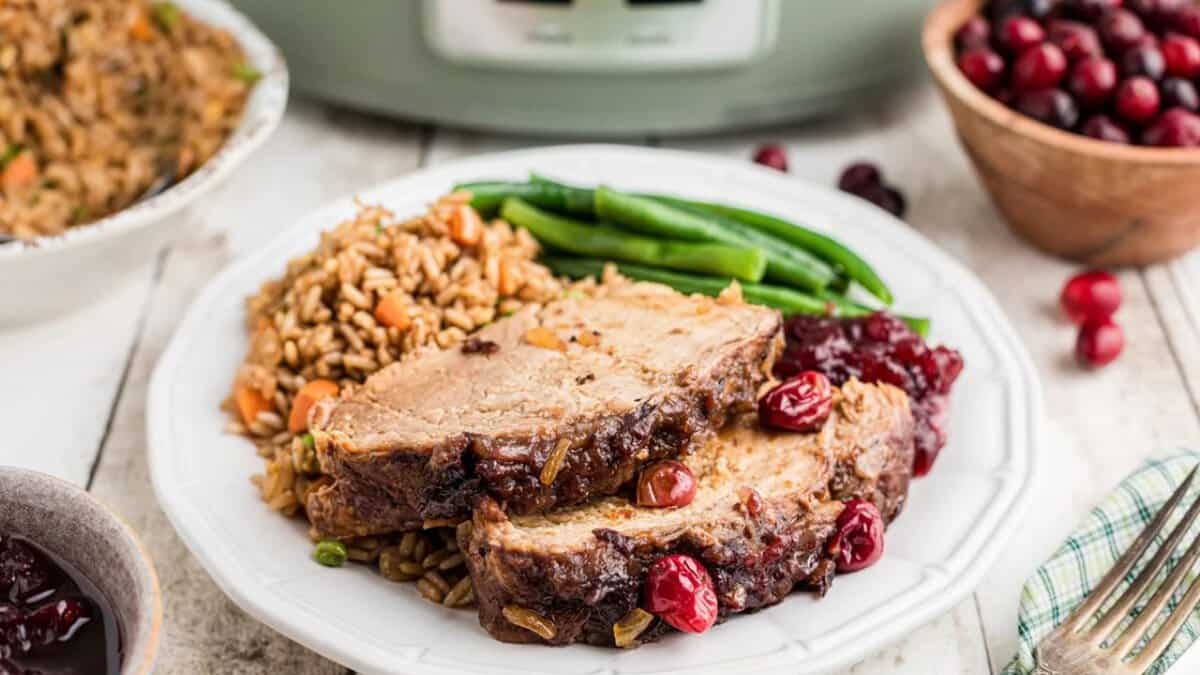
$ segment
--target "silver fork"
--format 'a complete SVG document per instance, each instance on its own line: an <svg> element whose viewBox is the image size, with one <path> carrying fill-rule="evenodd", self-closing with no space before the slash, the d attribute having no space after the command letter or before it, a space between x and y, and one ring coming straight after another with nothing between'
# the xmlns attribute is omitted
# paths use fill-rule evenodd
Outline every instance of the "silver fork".
<svg viewBox="0 0 1200 675"><path fill-rule="evenodd" d="M1167 648L1181 627L1200 602L1200 583L1193 583L1179 603L1140 651L1134 654L1133 650L1148 637L1147 632L1180 586L1200 555L1200 536L1194 541L1136 618L1122 630L1115 631L1141 598L1153 588L1155 579L1200 513L1200 499L1195 500L1155 555L1108 611L1096 617L1099 611L1165 526L1170 516L1178 507L1196 475L1194 468L1185 480L1082 604L1071 613L1066 621L1040 642L1035 651L1038 675L1141 675Z"/></svg>

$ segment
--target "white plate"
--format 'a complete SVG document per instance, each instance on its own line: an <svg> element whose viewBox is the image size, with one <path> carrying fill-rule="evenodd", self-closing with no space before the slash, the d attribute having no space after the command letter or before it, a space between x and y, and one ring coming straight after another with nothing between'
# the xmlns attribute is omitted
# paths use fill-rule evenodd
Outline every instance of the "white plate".
<svg viewBox="0 0 1200 675"><path fill-rule="evenodd" d="M0 328L35 321L79 307L119 286L116 282L138 270L192 221L174 216L213 188L263 144L279 124L286 106L289 79L286 65L278 48L245 17L224 0L178 0L179 5L196 19L228 31L241 46L249 63L263 75L251 91L238 126L217 153L183 180L150 199L141 201L88 225L67 229L62 235L42 237L28 243L12 242L0 246L0 288L26 290L0 296Z"/></svg>
<svg viewBox="0 0 1200 675"><path fill-rule="evenodd" d="M311 545L300 523L283 520L262 505L247 478L262 467L248 441L222 433L226 421L218 406L246 349L242 301L267 277L279 274L289 258L314 246L319 233L355 210L350 197L324 207L218 276L197 299L154 373L147 413L150 463L158 499L183 539L220 586L241 608L289 637L348 666L364 672L415 675L457 673L638 674L656 672L728 674L772 670L807 674L854 662L950 609L973 589L1007 541L1029 498L1041 415L1039 386L1027 354L990 294L971 273L904 224L861 200L742 162L663 150L613 146L569 146L491 155L435 167L360 193L361 199L413 215L457 181L490 178L522 179L531 170L573 181L689 195L762 209L834 234L873 263L896 292L899 310L933 317L933 338L962 350L967 365L953 396L950 442L930 477L915 482L905 511L889 531L884 559L866 572L839 577L824 600L799 592L774 608L728 621L702 636L675 635L631 652L581 646L553 648L501 644L482 631L473 612L443 609L419 598L411 586L389 583L364 566L327 570L311 561Z"/></svg>

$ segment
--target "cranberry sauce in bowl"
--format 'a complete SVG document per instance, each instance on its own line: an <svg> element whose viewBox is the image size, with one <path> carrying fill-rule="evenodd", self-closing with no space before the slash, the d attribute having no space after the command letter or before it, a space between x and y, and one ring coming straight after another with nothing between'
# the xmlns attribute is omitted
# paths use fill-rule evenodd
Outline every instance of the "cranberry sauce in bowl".
<svg viewBox="0 0 1200 675"><path fill-rule="evenodd" d="M948 395L963 367L961 353L943 346L932 347L898 318L885 313L877 313L867 317L850 319L797 315L785 323L786 348L775 366L775 376L785 380L805 371L821 372L837 386L854 377L866 383L883 382L897 386L908 394L915 422L915 444L914 475L921 476L928 473L946 441Z"/></svg>
<svg viewBox="0 0 1200 675"><path fill-rule="evenodd" d="M76 568L26 539L0 532L0 675L116 675L121 665L120 634L114 612L101 591Z"/></svg>

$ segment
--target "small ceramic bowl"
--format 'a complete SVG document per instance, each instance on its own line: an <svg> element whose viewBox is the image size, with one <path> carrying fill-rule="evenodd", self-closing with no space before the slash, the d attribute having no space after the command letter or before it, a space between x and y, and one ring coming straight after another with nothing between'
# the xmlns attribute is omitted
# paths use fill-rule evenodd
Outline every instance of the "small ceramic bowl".
<svg viewBox="0 0 1200 675"><path fill-rule="evenodd" d="M111 291L151 261L162 247L178 236L189 219L178 217L181 210L197 201L244 162L269 137L282 118L286 106L289 76L282 53L252 22L226 2L210 0L176 0L179 5L198 20L227 30L242 48L249 63L262 74L251 93L238 126L219 151L185 179L161 193L87 225L69 229L61 235L31 241L0 243L0 287L9 291L0 295L0 328L42 320L88 304Z"/></svg>
<svg viewBox="0 0 1200 675"><path fill-rule="evenodd" d="M924 26L923 47L927 63L937 82L961 141L993 201L1014 232L1046 252L1091 265L1146 265L1178 256L1200 243L1200 220L1195 215L1200 206L1200 150L1138 147L1104 142L1057 129L1025 116L985 94L966 79L957 67L953 39L956 30L982 7L982 0L948 0L933 10Z"/></svg>
<svg viewBox="0 0 1200 675"><path fill-rule="evenodd" d="M162 623L162 605L157 576L149 556L131 529L115 515L87 493L71 483L38 472L0 466L0 532L26 538L72 564L102 591L116 613L121 632L124 658L120 675L148 675L152 672Z"/></svg>

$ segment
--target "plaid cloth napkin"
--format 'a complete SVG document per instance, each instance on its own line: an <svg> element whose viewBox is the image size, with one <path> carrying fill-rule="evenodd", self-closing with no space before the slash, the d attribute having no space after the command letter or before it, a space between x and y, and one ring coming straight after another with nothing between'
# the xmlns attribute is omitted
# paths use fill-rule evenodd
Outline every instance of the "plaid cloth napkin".
<svg viewBox="0 0 1200 675"><path fill-rule="evenodd" d="M1003 671L1001 675L1029 675L1035 667L1033 652L1038 642L1066 619L1072 609L1077 606L1132 543L1186 476L1200 461L1200 451L1172 450L1152 457L1122 482L1106 500L1094 509L1052 557L1042 565L1026 583L1022 592L1018 621L1019 648L1016 656ZM1184 625L1168 649L1146 673L1152 675L1161 675L1180 657L1200 634L1200 609ZM1200 489L1194 484L1191 495L1181 504L1185 507ZM1158 543L1168 535L1176 519L1169 522ZM1140 569L1140 565L1132 571L1127 581L1131 581ZM1169 606L1173 609L1181 594L1177 594Z"/></svg>

